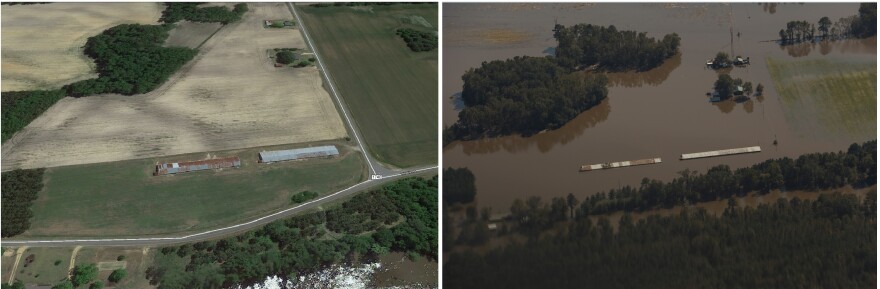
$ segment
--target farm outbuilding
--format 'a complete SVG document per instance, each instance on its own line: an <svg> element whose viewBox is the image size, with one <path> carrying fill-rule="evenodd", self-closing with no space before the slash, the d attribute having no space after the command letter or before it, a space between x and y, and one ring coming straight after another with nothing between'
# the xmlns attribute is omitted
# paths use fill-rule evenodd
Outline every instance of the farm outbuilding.
<svg viewBox="0 0 880 289"><path fill-rule="evenodd" d="M271 151L264 151L259 153L260 162L264 163L282 161L307 159L311 158L330 157L339 155L338 149L332 145L327 146L322 146L287 150Z"/></svg>
<svg viewBox="0 0 880 289"><path fill-rule="evenodd" d="M237 168L241 166L241 162L238 156L233 157L185 162L178 162L157 164L154 175L163 175L180 173L203 170L207 170L233 167Z"/></svg>

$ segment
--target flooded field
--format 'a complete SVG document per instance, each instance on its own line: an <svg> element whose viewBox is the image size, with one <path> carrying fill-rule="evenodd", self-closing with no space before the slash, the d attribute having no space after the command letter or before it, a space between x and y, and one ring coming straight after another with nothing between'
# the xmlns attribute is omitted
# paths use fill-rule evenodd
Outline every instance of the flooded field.
<svg viewBox="0 0 880 289"><path fill-rule="evenodd" d="M735 4L457 4L444 4L443 116L445 126L454 123L462 104L459 97L463 83L461 77L466 69L479 66L481 62L523 55L539 56L553 54L556 43L551 30L555 21L566 26L582 23L614 25L619 29L645 31L652 38L675 32L681 36L680 53L649 72L611 73L608 98L559 129L528 137L512 136L452 143L444 148L443 167L468 167L476 174L479 206L491 206L496 211L506 211L514 199L538 194L546 199L572 193L580 198L622 185L637 185L643 177L670 180L685 168L702 171L717 164L726 164L734 168L746 166L771 158L794 157L805 153L845 150L850 143L876 139L876 93L828 109L841 109L826 116L811 118L810 114L825 103L820 101L841 93L838 89L828 89L830 95L810 95L792 100L781 97L767 64L773 61L796 67L799 62L821 60L846 75L828 80L876 79L876 38L796 45L782 47L773 42L789 20L805 20L815 24L824 15L833 20L857 14L859 4L781 4L777 5ZM765 86L764 95L742 103L731 101L710 104L706 95L719 73L705 68L705 61L720 51L751 58L751 66L730 70L731 76ZM761 153L683 161L678 160L681 154L761 145ZM586 172L578 172L581 165L658 157L664 159L662 164ZM842 118L849 110L871 115L855 118ZM874 81L863 91L877 91Z"/></svg>

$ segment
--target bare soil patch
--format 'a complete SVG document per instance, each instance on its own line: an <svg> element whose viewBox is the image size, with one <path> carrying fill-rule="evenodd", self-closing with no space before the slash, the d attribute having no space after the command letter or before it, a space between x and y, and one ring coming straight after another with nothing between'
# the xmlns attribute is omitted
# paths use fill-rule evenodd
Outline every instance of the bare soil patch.
<svg viewBox="0 0 880 289"><path fill-rule="evenodd" d="M19 168L51 167L132 159L293 143L299 143L344 138L347 134L338 113L323 84L317 68L274 69L264 51L279 47L306 47L301 34L293 29L263 29L262 19L292 18L289 10L281 3L249 3L250 10L241 21L225 27L203 45L199 55L161 87L148 94L131 96L109 95L62 99L13 138L2 145L3 171Z"/></svg>
<svg viewBox="0 0 880 289"><path fill-rule="evenodd" d="M126 23L156 24L160 16L164 6L158 3L52 3L39 5L23 5L3 6L1 23L3 28L0 34L2 38L2 91L28 90L57 88L66 84L85 79L98 77L94 72L94 62L83 54L82 48L88 37L93 36L110 27Z"/></svg>

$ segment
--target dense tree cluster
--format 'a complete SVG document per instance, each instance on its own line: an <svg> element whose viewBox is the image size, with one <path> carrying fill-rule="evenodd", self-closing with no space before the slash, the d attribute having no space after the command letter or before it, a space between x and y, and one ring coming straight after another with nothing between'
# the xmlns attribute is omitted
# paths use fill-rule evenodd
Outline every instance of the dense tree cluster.
<svg viewBox="0 0 880 289"><path fill-rule="evenodd" d="M523 56L501 61L484 62L478 69L469 69L463 76L464 84L462 98L466 106L459 114L459 121L449 128L455 139L468 139L517 133L526 135L560 127L585 110L597 104L607 96L607 79L603 74L587 73L571 73L556 64L555 59L551 57L533 57Z"/></svg>
<svg viewBox="0 0 880 289"><path fill-rule="evenodd" d="M443 175L444 188L443 189L443 200L449 204L462 203L464 204L473 202L476 195L475 175L467 168L463 168L448 168L444 170Z"/></svg>
<svg viewBox="0 0 880 289"><path fill-rule="evenodd" d="M198 7L202 3L192 2L171 2L165 3L166 8L163 12L160 21L167 23L175 23L179 21L184 20L195 22L210 22L226 24L239 21L248 9L247 3L242 3L236 4L231 12L228 8L222 6Z"/></svg>
<svg viewBox="0 0 880 289"><path fill-rule="evenodd" d="M710 168L704 175L688 170L680 172L680 176L667 183L656 180L643 179L638 189L626 186L618 190L612 190L593 195L583 201L579 209L579 214L583 216L607 213L617 211L641 211L659 207L670 207L682 204L721 200L734 196L741 196L754 191L765 193L775 189L790 190L825 190L850 185L857 187L874 185L877 181L876 161L877 153L876 140L861 144L853 144L844 152L816 153L803 155L795 159L785 158L768 160L753 166L732 170L726 165L720 165Z"/></svg>
<svg viewBox="0 0 880 289"><path fill-rule="evenodd" d="M618 30L613 25L607 27L589 24L579 24L568 27L556 24L554 36L558 43L556 50L556 56L560 65L572 69L584 68L596 65L600 68L612 71L622 71L635 69L644 71L659 66L666 59L676 54L680 43L680 37L675 33L665 35L661 41L647 36L645 32Z"/></svg>
<svg viewBox="0 0 880 289"><path fill-rule="evenodd" d="M229 288L235 285L247 285L262 281L266 276L275 275L289 277L319 269L323 266L360 257L371 258L392 251L416 253L437 259L437 178L430 179L412 178L401 180L386 186L380 190L359 195L339 206L316 212L270 223L258 230L216 241L209 241L162 248L154 263L147 271L147 278L160 289L173 288ZM382 226L375 228L356 228L377 219Z"/></svg>
<svg viewBox="0 0 880 289"><path fill-rule="evenodd" d="M17 91L3 92L2 99L2 109L0 109L0 114L2 114L2 141L4 142L26 126L54 104L65 96L64 90L38 90L36 91Z"/></svg>
<svg viewBox="0 0 880 289"><path fill-rule="evenodd" d="M560 127L587 109L599 103L607 94L607 79L603 74L582 72L577 70L595 66L599 71L648 70L661 64L666 59L677 53L680 39L676 33L669 34L659 41L633 31L619 31L613 26L605 27L586 24L579 24L571 27L556 25L554 37L558 40L555 57L532 57L524 56L502 61L483 62L480 68L468 70L463 76L464 83L462 98L466 107L460 111L458 122L444 131L444 143L456 139L468 139L517 133L526 135Z"/></svg>
<svg viewBox="0 0 880 289"><path fill-rule="evenodd" d="M127 276L127 272L124 268L120 268L115 270L109 275L108 280L115 283L119 282Z"/></svg>
<svg viewBox="0 0 880 289"><path fill-rule="evenodd" d="M75 97L104 93L117 93L129 95L145 93L154 89L166 81L168 77L196 55L197 50L183 47L163 47L162 44L168 36L168 31L174 27L170 25L153 25L123 24L111 28L94 37L90 37L85 46L85 54L94 59L97 66L98 78L81 81L65 86L68 94Z"/></svg>
<svg viewBox="0 0 880 289"><path fill-rule="evenodd" d="M287 50L283 50L276 53L276 58L275 58L277 63L286 64L290 64L297 60L296 54L292 51Z"/></svg>
<svg viewBox="0 0 880 289"><path fill-rule="evenodd" d="M718 78L714 84L714 90L722 101L735 95L750 96L752 92L752 82L745 82L739 78L733 78L726 74L719 74ZM742 87L741 91L736 88Z"/></svg>
<svg viewBox="0 0 880 289"><path fill-rule="evenodd" d="M422 31L409 28L398 28L395 33L403 39L411 50L417 52L430 51L436 49L438 46L438 38L435 32Z"/></svg>
<svg viewBox="0 0 880 289"><path fill-rule="evenodd" d="M861 3L860 5L858 17L852 24L852 32L856 37L865 38L876 35L877 23L876 15L877 3L873 2L874 3Z"/></svg>
<svg viewBox="0 0 880 289"><path fill-rule="evenodd" d="M291 201L295 203L303 203L312 199L316 198L319 194L316 192L308 191L304 191L294 195L291 197Z"/></svg>
<svg viewBox="0 0 880 289"><path fill-rule="evenodd" d="M444 268L444 285L453 288L583 288L585 284L592 288L875 288L876 281L876 192L871 192L863 203L854 195L824 194L815 201L795 199L781 199L775 203L743 208L732 205L720 216L711 215L702 209L692 210L685 209L680 214L666 217L652 216L635 223L628 213L622 217L616 232L607 218L600 218L595 225L589 218L570 223L556 234L494 249L485 253L465 252L451 254Z"/></svg>
<svg viewBox="0 0 880 289"><path fill-rule="evenodd" d="M37 197L38 192L43 188L43 177L44 169L32 169L24 170L18 169L2 173L2 189L0 189L0 193L2 193L2 224L2 238L11 237L22 233L28 229L30 225L30 219L33 213L30 207L32 203Z"/></svg>
<svg viewBox="0 0 880 289"><path fill-rule="evenodd" d="M789 21L784 29L779 30L780 44L785 45L794 44L804 42L812 42L820 40L846 38L852 36L859 38L866 38L876 35L876 7L877 3L861 3L858 15L842 18L833 23L828 17L821 17L816 24L805 21ZM817 38L816 34L817 30L821 33Z"/></svg>

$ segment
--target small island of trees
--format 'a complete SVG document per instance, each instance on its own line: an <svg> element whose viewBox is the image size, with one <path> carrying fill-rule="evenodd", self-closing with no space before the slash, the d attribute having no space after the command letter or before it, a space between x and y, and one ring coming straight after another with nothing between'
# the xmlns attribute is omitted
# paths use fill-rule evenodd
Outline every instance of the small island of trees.
<svg viewBox="0 0 880 289"><path fill-rule="evenodd" d="M660 65L666 59L677 53L681 38L675 33L666 35L660 41L634 31L619 31L613 26L605 27L587 24L579 24L571 27L556 25L554 36L558 42L556 56L539 57L519 56L511 59L483 62L480 68L468 70L463 76L464 84L462 95L465 108L460 111L458 122L444 131L444 142L459 139L466 139L513 134L531 135L547 129L559 128L582 112L600 103L607 95L607 79L602 71L648 70Z"/></svg>

